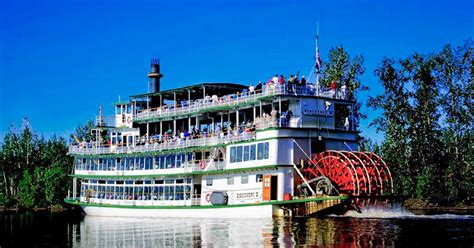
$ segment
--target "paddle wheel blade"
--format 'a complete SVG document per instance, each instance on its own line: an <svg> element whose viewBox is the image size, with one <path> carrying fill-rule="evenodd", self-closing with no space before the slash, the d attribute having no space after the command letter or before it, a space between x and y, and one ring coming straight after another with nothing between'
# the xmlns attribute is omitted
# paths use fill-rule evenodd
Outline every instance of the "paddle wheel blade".
<svg viewBox="0 0 474 248"><path fill-rule="evenodd" d="M345 194L357 197L364 197L368 198L374 196L380 196L393 193L393 186L392 177L387 165L378 155L370 152L344 151L338 151L330 150L318 154L314 154L310 163L303 167L302 170L305 180L311 182L314 178L323 177L327 177L340 194Z"/></svg>

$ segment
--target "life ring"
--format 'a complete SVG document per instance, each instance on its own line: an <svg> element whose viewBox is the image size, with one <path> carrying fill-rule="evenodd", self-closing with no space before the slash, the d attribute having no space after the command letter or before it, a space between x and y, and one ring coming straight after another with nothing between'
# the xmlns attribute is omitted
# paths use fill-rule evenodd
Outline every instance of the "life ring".
<svg viewBox="0 0 474 248"><path fill-rule="evenodd" d="M130 124L131 123L131 119L130 115L127 119L127 123Z"/></svg>
<svg viewBox="0 0 474 248"><path fill-rule="evenodd" d="M206 202L210 202L210 198L211 194L209 193L207 193L205 198L206 200Z"/></svg>
<svg viewBox="0 0 474 248"><path fill-rule="evenodd" d="M206 167L206 162L203 160L202 159L199 163L200 167L200 169L205 169Z"/></svg>

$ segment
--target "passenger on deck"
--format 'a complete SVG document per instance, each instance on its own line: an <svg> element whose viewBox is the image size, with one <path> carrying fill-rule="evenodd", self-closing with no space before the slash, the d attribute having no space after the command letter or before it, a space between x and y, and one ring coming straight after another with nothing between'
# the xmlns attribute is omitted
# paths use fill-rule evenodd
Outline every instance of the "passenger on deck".
<svg viewBox="0 0 474 248"><path fill-rule="evenodd" d="M295 80L294 75L290 75L290 77L288 81L288 92L293 92L294 84L295 84Z"/></svg>
<svg viewBox="0 0 474 248"><path fill-rule="evenodd" d="M285 79L283 75L280 75L279 79L278 77L278 81L279 85L284 85L285 83Z"/></svg>
<svg viewBox="0 0 474 248"><path fill-rule="evenodd" d="M249 95L253 95L255 90L255 86L254 88L253 84L251 84L248 89L249 91Z"/></svg>
<svg viewBox="0 0 474 248"><path fill-rule="evenodd" d="M258 94L262 89L263 85L262 87L262 83L263 82L259 81L255 88L255 92L256 90Z"/></svg>
<svg viewBox="0 0 474 248"><path fill-rule="evenodd" d="M346 93L347 87L345 83L341 86L341 97L342 99L346 99Z"/></svg>
<svg viewBox="0 0 474 248"><path fill-rule="evenodd" d="M302 76L301 83L302 86L306 86L306 80L304 76Z"/></svg>
<svg viewBox="0 0 474 248"><path fill-rule="evenodd" d="M293 114L291 110L292 109L288 109L288 111L286 113L286 126L289 126L291 118L292 118Z"/></svg>
<svg viewBox="0 0 474 248"><path fill-rule="evenodd" d="M279 81L279 79L277 74L276 73L274 77L272 77L271 82L272 80L273 84L277 84Z"/></svg>
<svg viewBox="0 0 474 248"><path fill-rule="evenodd" d="M333 80L330 85L330 89L331 97L332 97L334 98L336 90L337 87L335 82L333 81L335 80Z"/></svg>
<svg viewBox="0 0 474 248"><path fill-rule="evenodd" d="M346 117L345 120L344 124L345 130L349 130L350 125L349 118L350 117Z"/></svg>

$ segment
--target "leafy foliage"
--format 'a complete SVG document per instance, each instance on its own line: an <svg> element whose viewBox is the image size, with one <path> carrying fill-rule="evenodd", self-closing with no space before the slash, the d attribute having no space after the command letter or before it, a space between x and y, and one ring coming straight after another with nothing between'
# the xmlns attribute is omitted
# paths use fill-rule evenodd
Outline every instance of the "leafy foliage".
<svg viewBox="0 0 474 248"><path fill-rule="evenodd" d="M383 94L369 99L368 106L383 110L383 115L375 120L370 124L385 132L385 139L382 144L382 153L387 162L391 164L395 176L395 192L402 198L416 197L434 203L449 204L465 202L470 202L474 191L473 168L473 115L474 111L472 97L473 88L472 79L474 65L472 40L468 40L461 46L453 48L448 44L440 53L424 55L415 54L397 62L391 59L385 58L375 72L385 90Z"/></svg>
<svg viewBox="0 0 474 248"><path fill-rule="evenodd" d="M31 128L27 119L25 119L19 131L13 125L6 135L0 151L0 163L2 174L2 178L4 189L5 204L12 207L16 206L25 208L44 207L61 203L66 195L71 183L68 177L72 168L72 157L67 155L68 150L66 142L63 138L58 138L54 137L50 140L46 140L37 136Z"/></svg>

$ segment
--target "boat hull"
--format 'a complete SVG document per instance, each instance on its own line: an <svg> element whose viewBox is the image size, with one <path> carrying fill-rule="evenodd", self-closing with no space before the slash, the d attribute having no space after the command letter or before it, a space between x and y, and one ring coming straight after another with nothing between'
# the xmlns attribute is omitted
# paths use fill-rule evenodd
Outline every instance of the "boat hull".
<svg viewBox="0 0 474 248"><path fill-rule="evenodd" d="M256 206L235 207L213 208L204 208L188 209L184 208L170 209L165 209L155 208L151 209L135 208L110 207L90 206L81 206L86 214L92 216L117 217L149 217L153 218L160 217L185 218L272 218L274 214L273 211L274 205L258 205Z"/></svg>

